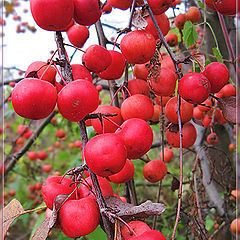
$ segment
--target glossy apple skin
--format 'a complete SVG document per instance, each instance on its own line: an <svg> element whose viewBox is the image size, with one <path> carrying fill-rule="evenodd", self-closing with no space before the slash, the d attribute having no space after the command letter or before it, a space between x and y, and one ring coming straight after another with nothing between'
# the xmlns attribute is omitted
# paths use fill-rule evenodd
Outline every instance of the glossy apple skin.
<svg viewBox="0 0 240 240"><path fill-rule="evenodd" d="M79 189L78 193L79 191L80 198L90 198L94 200L97 200L95 195L92 192L93 191L94 192L93 186L92 185L92 181L90 177L88 176L85 180L90 186L92 190L92 191L90 191L90 190L86 185L82 184L80 185ZM109 181L105 178L98 176L97 177L99 184L103 197L109 196L113 196L113 189Z"/></svg>
<svg viewBox="0 0 240 240"><path fill-rule="evenodd" d="M38 26L46 30L53 31L61 31L65 29L70 23L73 17L74 11L74 7L73 0L31 0L30 3L31 12L34 19Z"/></svg>
<svg viewBox="0 0 240 240"><path fill-rule="evenodd" d="M183 13L181 13L175 18L174 22L177 28L182 30L184 27L184 25L187 20L187 15Z"/></svg>
<svg viewBox="0 0 240 240"><path fill-rule="evenodd" d="M16 113L24 118L36 120L44 118L48 116L54 109L56 104L57 98L57 92L54 86L50 83L46 81L34 78L25 78L18 83L14 88L11 95L13 107Z"/></svg>
<svg viewBox="0 0 240 240"><path fill-rule="evenodd" d="M100 73L104 71L110 66L112 62L112 58L111 55L108 50L103 47L99 45L94 44L90 46L86 49L86 50L82 57L82 62L85 67L90 71L94 72L95 73Z"/></svg>
<svg viewBox="0 0 240 240"><path fill-rule="evenodd" d="M99 0L73 0L74 2L74 19L78 24L83 25L89 26L97 22L100 18L102 13L100 8L100 4Z"/></svg>
<svg viewBox="0 0 240 240"><path fill-rule="evenodd" d="M125 183L129 181L133 178L134 174L134 166L132 162L128 159L127 159L125 164L121 171L108 177L110 181L116 184L118 184Z"/></svg>
<svg viewBox="0 0 240 240"><path fill-rule="evenodd" d="M99 208L95 200L88 198L81 198L83 199L75 200L68 200L68 201L64 203L59 212L59 218L58 216L60 226L62 230L65 235L71 238L75 238L80 236L84 236L94 231L99 224L100 218L100 213Z"/></svg>
<svg viewBox="0 0 240 240"><path fill-rule="evenodd" d="M70 194L74 191L75 187L72 180L68 178L64 177L62 180L62 176L50 176L43 182L41 190L43 198L43 199L49 209L53 210L53 205L55 197L62 194ZM75 193L73 193L70 197L69 199L75 199L76 197Z"/></svg>
<svg viewBox="0 0 240 240"><path fill-rule="evenodd" d="M103 128L104 125L104 133L114 133L118 128L117 124L118 125L121 125L123 121L123 119L121 115L121 111L120 108L114 106L104 105L100 105L94 112L94 113L109 114L117 114L117 116L112 116L114 117L109 116L108 118L114 122L116 123L116 125L104 118L102 119L103 126L102 125L99 119L98 118L94 119L91 119L91 123L96 132L100 134L103 133Z"/></svg>
<svg viewBox="0 0 240 240"><path fill-rule="evenodd" d="M151 100L148 96L141 94L135 94L125 99L121 106L121 113L124 120L130 119L133 118L138 118L148 121L152 118L154 111L154 109L153 104Z"/></svg>
<svg viewBox="0 0 240 240"><path fill-rule="evenodd" d="M176 76L175 72L168 68L161 68L160 72L157 76L153 78L149 78L151 88L154 92L156 95L163 96L169 96L173 94L175 90L177 77Z"/></svg>
<svg viewBox="0 0 240 240"><path fill-rule="evenodd" d="M215 2L215 6L217 10L217 11L224 15L233 15L231 16L235 15L235 14L240 12L240 5L239 0L218 0ZM236 9L237 7L237 1L238 1L238 10Z"/></svg>
<svg viewBox="0 0 240 240"><path fill-rule="evenodd" d="M84 149L84 154L86 162L91 171L92 171L99 176L106 177L116 173L120 171L124 166L126 162L127 154L126 148L123 141L120 137L113 133L107 133L105 134L97 135L88 141Z"/></svg>
<svg viewBox="0 0 240 240"><path fill-rule="evenodd" d="M170 7L171 7L172 0L148 0L149 5L154 15L159 15L163 13Z"/></svg>
<svg viewBox="0 0 240 240"><path fill-rule="evenodd" d="M123 55L119 52L113 50L109 50L109 52L112 58L112 61L109 67L104 71L98 74L99 77L106 80L113 80L121 78L121 77L123 74L125 67L125 59Z"/></svg>
<svg viewBox="0 0 240 240"><path fill-rule="evenodd" d="M116 134L122 138L127 149L127 158L130 159L136 159L142 156L146 153L148 152L151 147L153 139L153 133L151 128L146 121L143 120L138 118L132 118L127 120L126 120L116 132Z"/></svg>
<svg viewBox="0 0 240 240"><path fill-rule="evenodd" d="M127 85L129 92L130 90L131 95L140 94L142 94L148 96L150 92L149 88L146 81L141 79L132 79L128 80L128 87Z"/></svg>
<svg viewBox="0 0 240 240"><path fill-rule="evenodd" d="M229 80L229 71L227 67L223 64L219 62L212 62L206 66L204 71L203 73L210 82L211 84L211 93L216 93L220 91L227 83Z"/></svg>
<svg viewBox="0 0 240 240"><path fill-rule="evenodd" d="M37 71L37 78L42 79L40 80L45 80L53 84L54 84L55 80L56 73L56 69L52 66L48 66L46 62L40 61L36 61L32 63L28 66L28 67L25 73L25 78L32 72Z"/></svg>
<svg viewBox="0 0 240 240"><path fill-rule="evenodd" d="M165 164L162 160L153 160L149 162L144 166L143 171L144 178L148 181L154 183L159 181L162 180L167 173L167 168Z"/></svg>
<svg viewBox="0 0 240 240"><path fill-rule="evenodd" d="M146 231L151 230L151 229L145 222L141 221L130 221L132 222L128 222L128 224L133 230L137 235L140 235ZM130 240L136 236L128 229L126 225L123 225L121 228L121 234L124 240Z"/></svg>
<svg viewBox="0 0 240 240"><path fill-rule="evenodd" d="M126 34L122 39L120 44L120 48L122 53L128 62L134 64L142 64L148 62L153 56L155 52L156 48L156 43L154 38L151 33L148 32L144 30L135 30Z"/></svg>
<svg viewBox="0 0 240 240"><path fill-rule="evenodd" d="M82 48L89 37L89 31L87 27L82 25L76 24L72 25L67 31L67 35L69 40L75 47Z"/></svg>
<svg viewBox="0 0 240 240"><path fill-rule="evenodd" d="M158 230L149 230L145 232L138 236L131 239L132 240L166 240L166 239L162 233L157 231Z"/></svg>
<svg viewBox="0 0 240 240"><path fill-rule="evenodd" d="M168 18L164 12L163 14L159 15L154 15L159 26L164 36L169 32L170 28L170 23ZM159 37L150 16L148 16L144 19L146 20L148 24L145 30L149 32L154 36L155 40L159 39Z"/></svg>
<svg viewBox="0 0 240 240"><path fill-rule="evenodd" d="M92 83L92 76L91 74L83 65L79 64L71 64L72 71L73 77L74 80L81 79L87 80Z"/></svg>
<svg viewBox="0 0 240 240"><path fill-rule="evenodd" d="M177 97L172 97L167 103L165 107L165 114L169 121L170 121L175 124L178 124L177 105ZM180 110L181 122L183 123L187 122L191 120L193 115L193 104L190 103L181 98L180 103Z"/></svg>
<svg viewBox="0 0 240 240"><path fill-rule="evenodd" d="M185 100L191 103L195 104L199 104L206 100L208 97L211 91L211 85L209 80L201 73L190 73L183 76L179 83L178 90L181 97Z"/></svg>
<svg viewBox="0 0 240 240"><path fill-rule="evenodd" d="M118 8L124 10L125 10L131 7L133 0L120 0L122 1L116 0L108 0L108 3L113 7Z"/></svg>
<svg viewBox="0 0 240 240"><path fill-rule="evenodd" d="M182 144L183 148L187 148L192 146L194 143L196 139L197 135L196 129L195 129L194 125L189 122L188 122L184 124L182 128ZM166 135L167 139L169 144L173 147L175 148L179 148L180 147L179 132L180 131L174 132L172 132L168 129L167 128Z"/></svg>
<svg viewBox="0 0 240 240"><path fill-rule="evenodd" d="M99 101L99 96L97 91L94 85L88 81L84 80L76 80L72 82L71 82L64 87L60 92L58 96L57 104L59 111L62 115L64 117L70 121L72 121L76 122L81 120L88 114L92 112L98 107Z"/></svg>

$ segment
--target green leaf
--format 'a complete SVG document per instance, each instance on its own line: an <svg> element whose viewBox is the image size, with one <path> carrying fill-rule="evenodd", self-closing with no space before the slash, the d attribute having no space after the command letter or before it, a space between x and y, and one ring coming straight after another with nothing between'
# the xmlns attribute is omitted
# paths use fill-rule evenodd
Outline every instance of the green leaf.
<svg viewBox="0 0 240 240"><path fill-rule="evenodd" d="M206 218L206 227L207 231L210 231L213 227L215 223L213 219L211 219L208 215Z"/></svg>
<svg viewBox="0 0 240 240"><path fill-rule="evenodd" d="M190 47L190 46L195 44L198 38L198 35L196 30L195 27L191 21L187 21L184 25L183 34L183 39L185 43L186 46L189 47Z"/></svg>
<svg viewBox="0 0 240 240"><path fill-rule="evenodd" d="M218 48L216 47L212 49L213 53L216 58L217 61L221 63L223 63L223 59L221 54Z"/></svg>
<svg viewBox="0 0 240 240"><path fill-rule="evenodd" d="M88 235L87 236L88 239L91 240L101 239L102 240L107 240L107 238L106 233L102 230L100 226L98 226L93 232Z"/></svg>
<svg viewBox="0 0 240 240"><path fill-rule="evenodd" d="M204 4L200 1L198 1L198 6L199 4L200 8L204 10Z"/></svg>

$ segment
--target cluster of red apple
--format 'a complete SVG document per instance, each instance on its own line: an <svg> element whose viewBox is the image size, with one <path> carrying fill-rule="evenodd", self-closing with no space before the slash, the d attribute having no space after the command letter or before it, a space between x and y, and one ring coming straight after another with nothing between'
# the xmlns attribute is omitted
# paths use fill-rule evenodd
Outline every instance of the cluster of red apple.
<svg viewBox="0 0 240 240"><path fill-rule="evenodd" d="M180 134L178 129L177 102L177 97L172 97L175 91L178 76L175 72L175 67L169 55L162 54L157 58L162 67L157 75L150 75L152 68L150 60L154 57L156 50L156 41L160 39L151 19L148 15L145 19L148 24L144 30L137 30L127 33L122 39L120 45L121 52L106 49L98 45L92 45L86 49L82 57L82 65L78 64L72 65L73 81L64 86L56 81L56 73L57 69L50 65L53 63L35 62L30 65L25 74L25 79L21 80L14 88L12 94L12 103L15 110L21 117L33 119L41 119L47 117L54 109L56 104L61 115L70 121L77 122L85 118L88 114L95 113L102 114L103 119L91 119L91 124L98 135L88 141L83 152L83 157L91 171L97 175L101 190L104 197L114 195L109 181L119 184L127 182L134 176L134 166L130 160L140 158L150 150L153 140L153 133L147 121L158 121L161 108L158 104L154 105L152 100L149 96L150 91L161 98L160 104L165 107L164 112L170 123L166 130L166 136L169 144L173 147L180 148ZM100 219L99 209L92 188L91 177L81 178L81 185L66 177L53 176L46 179L42 186L42 194L47 207L52 211L55 197L62 194L70 194L68 199L59 210L58 223L64 233L70 237L77 237L85 235L93 231L99 223ZM101 16L101 11L98 0L62 0L54 4L50 1L30 0L32 14L36 22L41 28L52 31L67 31L70 42L77 47L82 47L89 35L86 25L90 25L96 22ZM182 146L186 148L191 147L196 139L196 130L190 120L197 117L196 108L204 114L205 110L201 110L199 106L193 108L193 104L201 104L208 99L210 93L220 94L227 85L229 78L229 71L223 64L215 62L208 65L202 73L190 73L183 76L178 85L178 90L181 97L180 112L182 126ZM125 61L134 64L134 79L129 80L127 89L131 95L122 102L121 108L99 104L99 98L98 91L92 82L91 72L97 74L100 78L111 81L121 77L124 71ZM164 159L151 161L145 165L143 172L144 177L151 182L156 182L162 179L167 173L167 168L165 162L172 161L172 149L167 149ZM149 1L149 4L165 37L171 27L169 21L164 12L171 6L172 1ZM151 239L165 239L160 232L147 230L136 236L132 236L131 239L146 239L145 235L153 235ZM131 6L132 0L117 1L109 0L110 6L126 9ZM196 22L191 16L192 8L188 13L186 19ZM58 131L56 136L60 138L66 137L63 132ZM224 121L221 114L218 121ZM144 3L142 1L138 1L139 6ZM159 99L155 98L155 103L159 103ZM205 116L210 116L209 110ZM199 15L192 14L199 19ZM209 137L211 144L213 138ZM73 20L79 24L73 24ZM221 96L226 96L223 92ZM113 116L103 116L109 114ZM129 238L124 236L124 240Z"/></svg>

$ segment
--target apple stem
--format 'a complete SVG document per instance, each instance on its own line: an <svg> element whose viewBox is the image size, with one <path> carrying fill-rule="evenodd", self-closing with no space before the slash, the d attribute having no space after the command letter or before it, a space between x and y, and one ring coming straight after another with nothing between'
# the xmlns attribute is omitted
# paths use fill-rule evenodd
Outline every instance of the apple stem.
<svg viewBox="0 0 240 240"><path fill-rule="evenodd" d="M129 230L131 232L136 236L137 236L136 232L130 227L128 223L123 220L123 219L118 216L115 217L120 221L125 225L126 225L126 226Z"/></svg>
<svg viewBox="0 0 240 240"><path fill-rule="evenodd" d="M58 69L55 63L54 62L54 66L56 70L64 84L65 85L67 85L67 83ZM42 73L42 75L43 75L43 74ZM42 76L41 75L41 77L42 77Z"/></svg>
<svg viewBox="0 0 240 240"><path fill-rule="evenodd" d="M116 126L121 129L122 129L120 125L116 123L112 120L109 118L105 116L101 116L104 118L109 121Z"/></svg>

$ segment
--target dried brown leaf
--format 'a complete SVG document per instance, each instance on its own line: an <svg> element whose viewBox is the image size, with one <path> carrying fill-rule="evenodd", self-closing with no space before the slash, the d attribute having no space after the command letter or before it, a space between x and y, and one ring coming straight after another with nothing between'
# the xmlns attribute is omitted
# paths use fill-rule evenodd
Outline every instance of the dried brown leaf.
<svg viewBox="0 0 240 240"><path fill-rule="evenodd" d="M134 15L133 13L132 25L136 27L137 28L143 29L144 28L147 26L147 22L142 16L141 10L140 9L136 9L138 10L135 10Z"/></svg>
<svg viewBox="0 0 240 240"><path fill-rule="evenodd" d="M52 227L56 224L58 215L58 211L59 211L61 207L68 198L69 196L69 194L63 194L56 196L54 200L53 211L49 221L49 229L54 228Z"/></svg>
<svg viewBox="0 0 240 240"><path fill-rule="evenodd" d="M46 218L40 225L37 229L32 238L32 240L45 240L48 236L49 230L50 232L49 224L50 218Z"/></svg>
<svg viewBox="0 0 240 240"><path fill-rule="evenodd" d="M27 76L26 77L26 78L30 78L30 77L34 78L38 78L38 74L37 76L38 71L33 71L29 72Z"/></svg>
<svg viewBox="0 0 240 240"><path fill-rule="evenodd" d="M148 216L160 215L165 211L165 207L163 204L159 203L153 203L149 200L143 203L138 206L134 206L133 204L126 203L117 198L117 197L110 196L105 198L108 209L109 208L115 212L117 216L121 217L123 219L128 221L136 219L144 219L150 217Z"/></svg>
<svg viewBox="0 0 240 240"><path fill-rule="evenodd" d="M180 182L179 181L176 177L173 177L172 182L171 190L174 191L179 189Z"/></svg>
<svg viewBox="0 0 240 240"><path fill-rule="evenodd" d="M220 99L218 101L219 105L222 111L224 118L228 121L232 123L237 123L237 118L238 120L238 125L240 122L240 105L239 101L237 104L236 98L235 96L231 96L226 98Z"/></svg>
<svg viewBox="0 0 240 240"><path fill-rule="evenodd" d="M5 208L4 206L3 213L3 225L1 223L1 226L3 226L3 230L4 236L5 237L8 230L12 222L18 217L24 213L24 210L21 204L17 199L13 199Z"/></svg>

